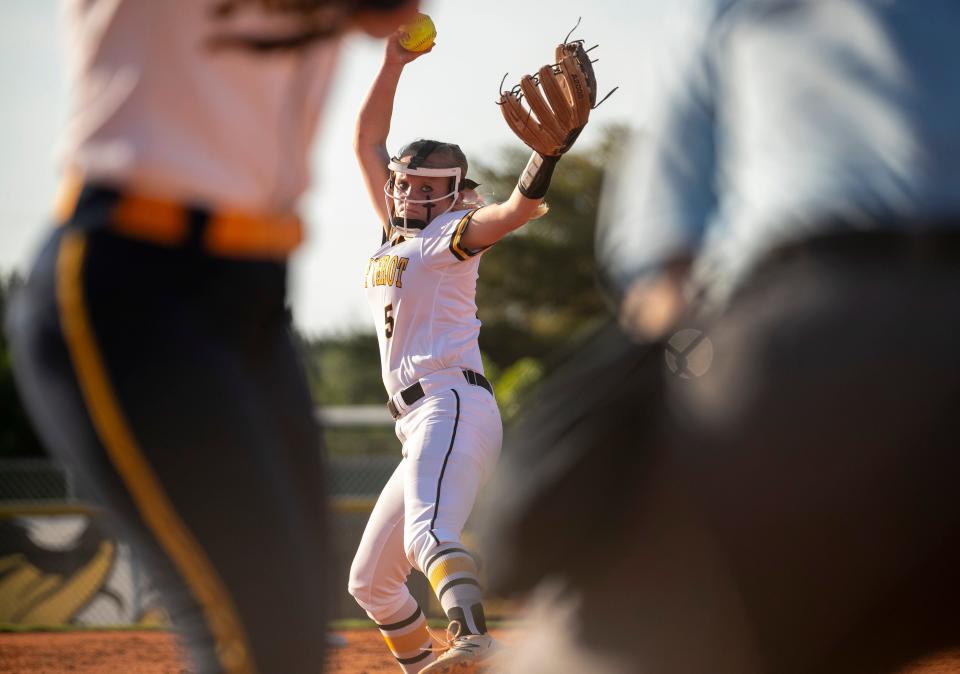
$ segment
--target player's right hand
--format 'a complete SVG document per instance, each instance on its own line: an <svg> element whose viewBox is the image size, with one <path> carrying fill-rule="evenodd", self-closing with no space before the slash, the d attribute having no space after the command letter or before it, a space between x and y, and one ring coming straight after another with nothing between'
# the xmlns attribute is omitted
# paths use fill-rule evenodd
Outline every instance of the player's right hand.
<svg viewBox="0 0 960 674"><path fill-rule="evenodd" d="M409 51L400 44L400 40L403 32L398 30L391 35L386 39L385 52L385 62L404 65L432 51L436 44L431 45L428 49L418 52Z"/></svg>

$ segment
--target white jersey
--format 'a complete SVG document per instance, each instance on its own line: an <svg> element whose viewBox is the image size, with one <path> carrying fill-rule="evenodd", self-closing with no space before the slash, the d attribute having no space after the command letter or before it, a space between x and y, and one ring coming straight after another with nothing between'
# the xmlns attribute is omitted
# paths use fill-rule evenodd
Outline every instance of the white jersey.
<svg viewBox="0 0 960 674"><path fill-rule="evenodd" d="M462 248L460 241L475 211L461 211L442 214L435 218L418 237L381 245L369 260L364 278L368 301L378 336L384 384L389 397L432 373L450 368L463 368L483 373L478 339L480 327L475 299L480 253Z"/></svg>
<svg viewBox="0 0 960 674"><path fill-rule="evenodd" d="M334 69L339 39L324 39L302 48L263 50L264 44L292 39L304 31L295 17L280 12L267 13L256 3L233 0L65 0L65 8L73 100L65 146L66 169L80 174L86 181L120 185L155 197L255 212L290 212L308 184L308 152Z"/></svg>

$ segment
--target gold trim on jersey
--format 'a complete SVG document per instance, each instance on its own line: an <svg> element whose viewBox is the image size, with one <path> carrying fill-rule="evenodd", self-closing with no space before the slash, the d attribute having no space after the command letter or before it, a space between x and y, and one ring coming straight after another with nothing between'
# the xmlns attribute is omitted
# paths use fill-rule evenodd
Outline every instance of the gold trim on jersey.
<svg viewBox="0 0 960 674"><path fill-rule="evenodd" d="M461 240L467 229L474 215L479 209L474 209L463 216L457 225L452 235L449 248L453 254L458 260L463 261L480 253L485 247L475 251L465 248L461 244Z"/></svg>
<svg viewBox="0 0 960 674"><path fill-rule="evenodd" d="M256 674L246 636L230 596L205 553L176 511L139 447L116 396L100 353L93 327L90 322L83 287L83 269L86 257L87 239L81 231L69 230L64 232L57 261L56 294L63 334L91 420L111 462L117 471L137 508L139 515L173 563L203 610L207 625L215 641L217 657L227 674Z"/></svg>

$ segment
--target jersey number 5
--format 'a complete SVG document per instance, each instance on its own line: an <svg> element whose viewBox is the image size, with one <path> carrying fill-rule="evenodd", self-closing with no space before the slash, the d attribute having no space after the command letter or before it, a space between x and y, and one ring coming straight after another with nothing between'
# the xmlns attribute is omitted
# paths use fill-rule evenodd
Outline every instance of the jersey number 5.
<svg viewBox="0 0 960 674"><path fill-rule="evenodd" d="M393 334L394 326L393 308L392 303L385 306L384 311L384 333L386 338L391 338Z"/></svg>

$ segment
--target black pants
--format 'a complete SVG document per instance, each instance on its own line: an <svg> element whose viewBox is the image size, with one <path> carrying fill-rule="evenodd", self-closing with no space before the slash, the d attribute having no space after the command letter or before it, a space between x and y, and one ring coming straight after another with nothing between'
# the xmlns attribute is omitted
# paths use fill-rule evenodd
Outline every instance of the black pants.
<svg viewBox="0 0 960 674"><path fill-rule="evenodd" d="M704 325L716 356L706 375L690 380L671 378L668 393L677 448L669 457L666 472L684 485L723 566L761 672L889 672L931 650L960 645L960 502L955 491L960 472L960 359L960 233L832 235L780 251L751 279L727 312Z"/></svg>
<svg viewBox="0 0 960 674"><path fill-rule="evenodd" d="M904 236L853 235L809 243L782 254L755 275L724 313L683 327L704 332L713 356L683 370L661 344L632 345L607 336L588 345L565 374L546 382L540 402L507 437L489 536L492 580L502 590L523 590L549 576L565 581L564 598L575 598L575 614L531 671L561 674L585 670L566 650L570 642L604 674L644 671L656 674L882 674L935 650L960 645L960 502L955 493L960 471L960 249L946 236L942 246Z"/></svg>
<svg viewBox="0 0 960 674"><path fill-rule="evenodd" d="M29 413L50 451L71 465L113 514L120 535L139 548L177 629L186 637L198 672L317 672L322 667L329 591L325 583L329 565L320 433L285 309L285 266L280 263L218 259L193 248L161 248L125 239L89 222L58 228L44 248L25 286L10 308L7 328L12 342L15 374Z"/></svg>

